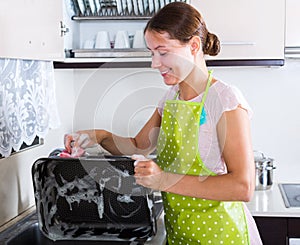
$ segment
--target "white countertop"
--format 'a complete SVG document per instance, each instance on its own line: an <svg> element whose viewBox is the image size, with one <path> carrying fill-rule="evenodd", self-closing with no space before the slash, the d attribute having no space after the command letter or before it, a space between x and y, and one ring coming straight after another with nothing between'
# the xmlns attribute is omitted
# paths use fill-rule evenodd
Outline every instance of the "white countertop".
<svg viewBox="0 0 300 245"><path fill-rule="evenodd" d="M279 217L300 217L300 208L290 207L292 208L286 208L286 207L279 188L278 183L274 183L271 188L272 189L266 190L259 190L254 192L254 196L250 202L246 204L250 211L253 216L261 216L268 217L266 216Z"/></svg>
<svg viewBox="0 0 300 245"><path fill-rule="evenodd" d="M262 217L300 217L300 208L286 208L279 188L278 183L274 183L271 189L267 190L255 191L252 200L246 204L252 215L257 217L261 216ZM158 244L166 244L166 235L164 227L163 213L157 221L157 234L153 238L153 239L145 243L150 245L153 244L157 245ZM14 220L3 226L1 230L3 230L17 221L15 218ZM19 218L24 215L21 215L17 217L19 221ZM31 208L30 212L33 210Z"/></svg>

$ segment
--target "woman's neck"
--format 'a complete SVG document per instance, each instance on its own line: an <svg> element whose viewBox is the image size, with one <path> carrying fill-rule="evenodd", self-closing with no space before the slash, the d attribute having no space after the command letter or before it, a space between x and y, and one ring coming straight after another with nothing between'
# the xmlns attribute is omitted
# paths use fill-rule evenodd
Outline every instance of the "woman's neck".
<svg viewBox="0 0 300 245"><path fill-rule="evenodd" d="M179 93L180 99L185 100L190 100L196 97L201 94L205 90L209 76L208 71L206 67L198 68L200 67L195 67L189 75L185 80L179 83Z"/></svg>

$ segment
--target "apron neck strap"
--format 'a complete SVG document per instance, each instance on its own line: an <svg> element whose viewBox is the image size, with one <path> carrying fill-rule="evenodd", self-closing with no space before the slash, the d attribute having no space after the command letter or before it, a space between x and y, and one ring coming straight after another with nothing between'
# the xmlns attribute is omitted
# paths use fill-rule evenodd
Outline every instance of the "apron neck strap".
<svg viewBox="0 0 300 245"><path fill-rule="evenodd" d="M206 99L208 92L210 86L212 81L212 75L213 71L211 70L208 71L209 75L205 91L202 99L202 103L204 103Z"/></svg>

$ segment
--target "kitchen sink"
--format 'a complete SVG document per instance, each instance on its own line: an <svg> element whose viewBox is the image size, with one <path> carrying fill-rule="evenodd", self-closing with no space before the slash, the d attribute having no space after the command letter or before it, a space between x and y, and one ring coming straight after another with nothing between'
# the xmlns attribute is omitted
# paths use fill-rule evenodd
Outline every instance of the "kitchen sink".
<svg viewBox="0 0 300 245"><path fill-rule="evenodd" d="M22 245L26 244L35 245L48 245L52 244L69 245L88 245L95 244L95 242L91 241L73 241L69 240L63 241L57 241L55 242L49 239L43 235L39 229L39 226L37 222L30 224L24 231L23 231L15 236L14 236L5 243L7 245ZM129 243L119 242L115 242L111 243L108 244L127 244Z"/></svg>
<svg viewBox="0 0 300 245"><path fill-rule="evenodd" d="M286 207L289 208L296 208L300 207L300 184L286 183L285 184L281 183L280 185L279 183L279 188L284 201Z"/></svg>
<svg viewBox="0 0 300 245"><path fill-rule="evenodd" d="M67 240L53 241L43 235L39 228L39 226L36 213L34 212L25 218L15 225L14 225L7 230L0 234L0 245L41 245L82 245L104 244L111 245L121 245L132 244L127 241L101 241L71 240ZM138 243L133 243L134 245Z"/></svg>
<svg viewBox="0 0 300 245"><path fill-rule="evenodd" d="M34 211L18 222L0 233L0 245L46 245L92 245L96 244L99 245L103 244L108 245L138 245L143 244L136 241L122 241L86 240L60 240L54 241L50 239L43 235L39 228L36 211ZM155 215L158 220L163 211L163 206L161 202L155 202ZM145 242L145 244L152 244L152 240Z"/></svg>

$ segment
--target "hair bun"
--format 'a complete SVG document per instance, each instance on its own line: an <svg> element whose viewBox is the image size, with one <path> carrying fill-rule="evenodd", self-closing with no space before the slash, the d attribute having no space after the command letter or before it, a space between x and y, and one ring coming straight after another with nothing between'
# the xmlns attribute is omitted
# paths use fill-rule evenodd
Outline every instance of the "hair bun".
<svg viewBox="0 0 300 245"><path fill-rule="evenodd" d="M221 48L219 39L215 34L208 32L207 35L207 37L204 49L204 54L207 54L211 56L215 56L219 53Z"/></svg>

